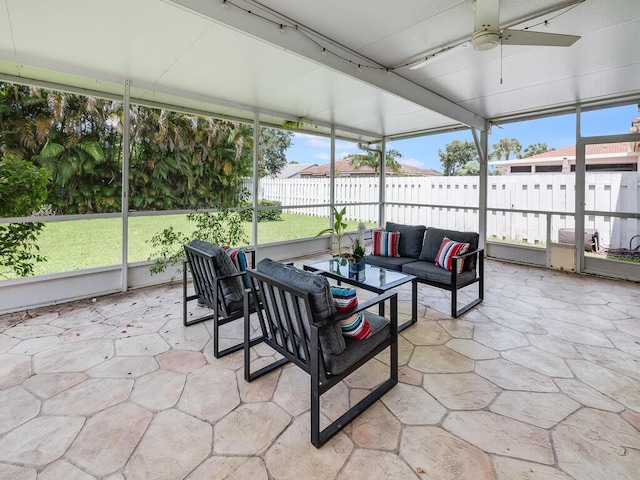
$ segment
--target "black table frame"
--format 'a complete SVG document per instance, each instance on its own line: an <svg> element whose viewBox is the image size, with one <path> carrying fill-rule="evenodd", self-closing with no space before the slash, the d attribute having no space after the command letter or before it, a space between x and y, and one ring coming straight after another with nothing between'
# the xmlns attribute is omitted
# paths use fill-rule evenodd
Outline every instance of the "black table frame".
<svg viewBox="0 0 640 480"><path fill-rule="evenodd" d="M330 262L327 260L311 264L303 264L304 271L316 272L326 277L337 281L338 285L345 283L377 294L381 294L410 281L412 285L411 314L411 319L403 323L398 325L398 332L400 332L417 322L417 277L413 275L404 273L396 270L392 270L367 264L364 271L375 271L375 275L379 275L380 271L391 272L402 275L402 278L381 287L376 287L359 281L357 275L345 275L327 270L319 267L319 264ZM384 301L379 306L379 315L384 317L385 308ZM348 273L348 265L343 267Z"/></svg>

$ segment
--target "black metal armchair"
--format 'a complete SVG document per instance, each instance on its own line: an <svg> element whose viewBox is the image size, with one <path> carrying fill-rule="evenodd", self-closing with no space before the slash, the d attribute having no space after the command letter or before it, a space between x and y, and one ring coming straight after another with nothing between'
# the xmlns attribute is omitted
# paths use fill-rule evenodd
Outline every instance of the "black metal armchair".
<svg viewBox="0 0 640 480"><path fill-rule="evenodd" d="M244 298L245 310L245 380L251 381L291 361L309 374L311 383L311 443L318 448L324 444L395 385L398 379L397 316L397 294L389 292L362 303L354 309L344 313L336 313L327 278L267 259L260 261L257 270L247 270L251 290L246 290ZM323 430L320 430L320 397L334 386L390 346L390 377ZM248 312L252 296L260 299L261 307L257 312L264 342L284 357L252 374L250 366L250 349L253 342L249 337L250 316ZM371 333L364 341L343 337L339 321L390 299L389 320L367 311L366 316L371 328Z"/></svg>
<svg viewBox="0 0 640 480"><path fill-rule="evenodd" d="M242 349L244 344L242 341L230 347L219 350L219 327L235 320L243 318L243 292L245 288L242 277L246 272L239 271L222 248L211 243L199 240L194 240L188 244L184 245L186 259L183 264L183 321L184 327L208 320L213 319L213 333L214 355L217 358ZM197 299L200 305L211 308L212 312L193 319L189 319L188 303ZM187 286L188 272L191 272L195 294L189 296ZM251 267L255 267L255 260L254 251L249 251L251 259ZM249 302L249 308L251 312L255 311L254 302Z"/></svg>

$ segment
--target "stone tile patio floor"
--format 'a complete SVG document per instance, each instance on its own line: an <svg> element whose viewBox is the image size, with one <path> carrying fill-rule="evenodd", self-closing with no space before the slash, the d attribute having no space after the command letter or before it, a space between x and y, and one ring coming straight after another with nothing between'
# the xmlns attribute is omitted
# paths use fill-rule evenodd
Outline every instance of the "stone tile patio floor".
<svg viewBox="0 0 640 480"><path fill-rule="evenodd" d="M448 317L448 292L419 286L419 322L402 333L400 340L401 383L320 450L309 443L309 377L291 365L249 384L242 379L242 351L218 360L213 357L209 322L184 328L181 323L181 285L150 288L0 317L0 478L5 479L299 479L640 479L640 288L636 284L487 261L485 303L457 321ZM328 394L322 412L332 419L386 375L386 352ZM266 346L253 349L253 362L256 368L272 357ZM399 289L403 314L409 312L410 287ZM224 333L230 338L241 336L241 329L234 326Z"/></svg>

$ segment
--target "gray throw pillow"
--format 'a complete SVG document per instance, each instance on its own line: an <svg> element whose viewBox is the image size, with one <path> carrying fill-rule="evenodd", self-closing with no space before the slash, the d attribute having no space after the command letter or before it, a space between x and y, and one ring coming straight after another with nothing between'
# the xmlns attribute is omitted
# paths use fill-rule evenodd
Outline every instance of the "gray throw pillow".
<svg viewBox="0 0 640 480"><path fill-rule="evenodd" d="M422 248L424 235L426 230L426 226L420 225L415 226L399 224L391 222L386 222L386 231L392 231L399 232L400 234L398 249L400 257L409 257L417 259L420 255Z"/></svg>

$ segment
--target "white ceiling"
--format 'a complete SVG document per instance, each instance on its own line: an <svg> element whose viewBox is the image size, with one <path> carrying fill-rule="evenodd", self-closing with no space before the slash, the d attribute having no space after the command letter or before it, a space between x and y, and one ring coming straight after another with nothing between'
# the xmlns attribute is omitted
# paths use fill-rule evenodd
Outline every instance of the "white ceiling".
<svg viewBox="0 0 640 480"><path fill-rule="evenodd" d="M374 0L260 0L228 0L226 9L219 0L0 0L0 75L12 80L37 80L121 95L125 79L129 79L133 98L251 120L255 111L274 124L303 117L318 125L317 131L324 132L334 123L339 134L358 140L466 125L483 128L483 120L584 102L623 98L640 99L640 11L637 0L587 0L554 19L559 12L531 17L569 2L554 0L501 0L501 24L522 28L550 18L549 27L539 26L533 30L580 35L581 39L570 48L506 46L482 53L461 45L416 71L404 65L471 38L474 14L472 0L404 0L397 2Z"/></svg>

